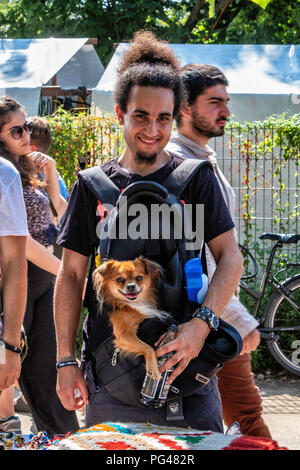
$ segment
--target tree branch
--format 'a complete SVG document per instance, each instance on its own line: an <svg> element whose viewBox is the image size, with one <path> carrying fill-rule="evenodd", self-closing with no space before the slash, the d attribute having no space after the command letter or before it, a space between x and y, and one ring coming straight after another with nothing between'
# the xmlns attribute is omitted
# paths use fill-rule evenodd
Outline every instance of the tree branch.
<svg viewBox="0 0 300 470"><path fill-rule="evenodd" d="M226 1L217 19L216 20L216 21L212 27L213 31L214 30L226 9L230 1L231 0L226 0Z"/></svg>
<svg viewBox="0 0 300 470"><path fill-rule="evenodd" d="M213 26L213 29L226 29L228 28L230 24L240 12L242 9L247 7L249 3L249 0L240 0L239 2L235 2L234 0L229 1L231 2L226 2L217 20Z"/></svg>
<svg viewBox="0 0 300 470"><path fill-rule="evenodd" d="M185 24L185 28L186 28L191 32L196 25L200 18L200 9L204 9L208 11L208 2L205 0L197 0L194 5L190 14L190 15Z"/></svg>

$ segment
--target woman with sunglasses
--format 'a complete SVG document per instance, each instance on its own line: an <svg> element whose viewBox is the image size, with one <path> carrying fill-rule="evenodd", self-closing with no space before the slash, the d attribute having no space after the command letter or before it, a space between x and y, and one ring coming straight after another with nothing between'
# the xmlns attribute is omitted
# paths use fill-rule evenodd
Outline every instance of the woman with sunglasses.
<svg viewBox="0 0 300 470"><path fill-rule="evenodd" d="M60 265L60 260L53 255L53 242L56 234L55 227L52 223L50 208L50 199L60 219L63 215L67 204L64 198L60 195L60 191L55 162L51 157L38 152L31 152L30 137L32 126L30 122L26 120L26 114L24 108L14 100L8 97L0 97L0 155L11 161L20 172L26 209L29 234L26 249L26 255L28 262L28 286L27 305L24 320L24 326L28 341L28 353L22 365L19 383L23 394L28 404L38 431L45 430L49 435L60 434L77 430L79 427L75 412L67 411L61 404L56 393L56 342L53 315L53 294L55 277ZM9 411L13 408L13 404L0 404L0 429L4 430L7 421L7 430L16 430L18 418L14 416L2 416L4 410L6 415L10 415ZM2 403L5 397L1 397ZM8 390L7 395L12 392Z"/></svg>

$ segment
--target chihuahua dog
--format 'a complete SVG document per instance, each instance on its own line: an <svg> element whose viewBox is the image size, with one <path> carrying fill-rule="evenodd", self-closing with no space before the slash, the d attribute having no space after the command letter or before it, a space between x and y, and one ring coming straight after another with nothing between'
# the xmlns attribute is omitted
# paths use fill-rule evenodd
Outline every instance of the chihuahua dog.
<svg viewBox="0 0 300 470"><path fill-rule="evenodd" d="M137 337L137 331L140 324L145 318L158 317L163 320L170 315L157 309L156 290L156 284L162 273L161 267L156 263L143 257L139 257L131 261L120 262L115 260L109 260L100 265L93 273L93 282L97 298L101 306L104 302L111 308L109 316L113 329L113 333L115 337L115 345L124 353L128 353L145 356L146 370L153 378L158 379L161 375L158 368L154 349Z"/></svg>

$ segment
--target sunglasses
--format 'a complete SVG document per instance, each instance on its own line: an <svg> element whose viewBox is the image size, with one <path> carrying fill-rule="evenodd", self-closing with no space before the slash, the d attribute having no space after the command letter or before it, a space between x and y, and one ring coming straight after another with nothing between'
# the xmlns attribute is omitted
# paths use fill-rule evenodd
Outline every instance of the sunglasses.
<svg viewBox="0 0 300 470"><path fill-rule="evenodd" d="M25 132L25 133L29 135L32 133L33 127L33 123L31 122L25 122L23 126L16 126L9 131L11 134L12 138L16 140L20 139L23 135L24 130Z"/></svg>

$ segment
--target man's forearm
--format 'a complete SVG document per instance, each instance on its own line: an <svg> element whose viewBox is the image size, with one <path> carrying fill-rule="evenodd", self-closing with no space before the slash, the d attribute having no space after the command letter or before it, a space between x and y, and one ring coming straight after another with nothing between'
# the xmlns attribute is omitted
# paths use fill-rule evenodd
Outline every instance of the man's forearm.
<svg viewBox="0 0 300 470"><path fill-rule="evenodd" d="M58 274L55 288L54 305L54 314L57 342L57 359L73 355L74 355L75 342L80 320L82 297L82 292L84 281L75 277L68 275L61 269Z"/></svg>
<svg viewBox="0 0 300 470"><path fill-rule="evenodd" d="M207 306L213 310L217 315L222 316L222 313L232 297L237 288L243 270L242 261L238 248L233 248L233 250L224 252L217 261L217 267L211 280L207 294L203 302L203 305Z"/></svg>

